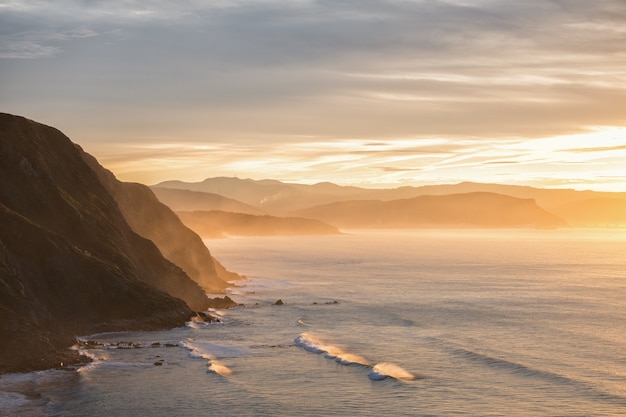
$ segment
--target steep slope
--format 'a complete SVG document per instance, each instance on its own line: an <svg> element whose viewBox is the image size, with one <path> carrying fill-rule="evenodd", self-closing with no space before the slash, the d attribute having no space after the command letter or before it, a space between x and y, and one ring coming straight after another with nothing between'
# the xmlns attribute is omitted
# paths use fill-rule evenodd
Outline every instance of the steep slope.
<svg viewBox="0 0 626 417"><path fill-rule="evenodd" d="M228 235L245 236L278 235L307 235L336 234L340 232L337 228L318 220L292 217L257 216L248 214L219 211L194 211L190 212L177 212L181 220L190 228L203 237L223 237Z"/></svg>
<svg viewBox="0 0 626 417"><path fill-rule="evenodd" d="M522 199L491 193L467 193L438 196L421 196L416 198L387 201L369 200L340 202L298 211L298 215L318 219L339 227L352 228L443 227L550 227L565 226L566 222L541 208L531 199Z"/></svg>
<svg viewBox="0 0 626 417"><path fill-rule="evenodd" d="M113 174L104 168L90 155L82 153L84 159L97 175L102 183L118 204L126 220L135 232L155 243L165 258L182 268L190 277L204 288L209 293L222 293L228 285L227 280L239 278L236 274L232 273L219 275L224 268L217 269L216 265L217 261L211 255L199 236L183 224L170 208L159 201L149 187L136 183L128 183L117 180Z"/></svg>
<svg viewBox="0 0 626 417"><path fill-rule="evenodd" d="M0 372L20 371L45 368L77 360L76 354L65 350L73 343L75 335L103 331L129 329L155 329L182 325L192 315L192 311L206 308L208 300L203 290L179 268L164 258L153 243L135 233L126 222L115 201L84 161L79 151L69 139L57 130L16 116L0 114L0 257Z"/></svg>
<svg viewBox="0 0 626 417"><path fill-rule="evenodd" d="M257 215L267 214L259 209L249 205L230 198L211 193L181 189L157 187L150 187L159 200L175 211L206 211L217 210L229 212Z"/></svg>

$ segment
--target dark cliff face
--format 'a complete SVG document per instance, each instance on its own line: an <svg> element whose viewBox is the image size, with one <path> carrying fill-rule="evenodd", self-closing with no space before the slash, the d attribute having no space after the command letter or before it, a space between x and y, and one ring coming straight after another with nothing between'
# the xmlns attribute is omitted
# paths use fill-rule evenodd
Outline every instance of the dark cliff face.
<svg viewBox="0 0 626 417"><path fill-rule="evenodd" d="M213 293L223 292L228 285L227 280L239 277L235 274L222 274L221 270L200 237L190 229L184 225L174 212L167 206L159 201L150 188L142 184L122 182L116 179L112 173L104 168L90 155L83 152L83 158L99 177L101 182L114 198L129 225L139 234L155 243L165 258L179 266L196 282L208 292Z"/></svg>
<svg viewBox="0 0 626 417"><path fill-rule="evenodd" d="M153 243L134 232L124 218L115 201L83 158L78 148L58 130L15 116L0 113L0 372L6 372L48 368L73 359L72 354L63 349L71 345L75 335L100 331L167 328L182 325L192 314L191 308L197 310L206 308L208 300L203 290L178 267L164 258Z"/></svg>

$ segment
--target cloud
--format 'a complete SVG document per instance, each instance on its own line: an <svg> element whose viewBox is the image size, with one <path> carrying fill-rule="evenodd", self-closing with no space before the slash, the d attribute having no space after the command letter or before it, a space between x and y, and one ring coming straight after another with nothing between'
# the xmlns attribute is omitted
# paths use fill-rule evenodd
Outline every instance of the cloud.
<svg viewBox="0 0 626 417"><path fill-rule="evenodd" d="M259 0L201 1L62 0L21 2L0 0L0 83L4 86L0 104L5 109L58 126L85 145L91 145L105 156L122 152L119 144L132 142L137 147L191 143L218 147L209 152L192 148L149 149L155 154L129 153L163 168L164 160L201 167L197 154L213 162L211 151L233 164L223 169L265 169L260 156L291 173L297 170L282 150L287 148L304 172L313 173L323 167L360 180L383 166L390 179L403 179L402 174L440 172L443 179L465 174L453 171L481 167L489 176L499 167L518 164L528 165L572 157L577 152L554 148L551 155L535 150L546 137L586 133L592 126L623 126L626 122L626 68L623 47L626 43L626 10L622 0L530 0L526 1L492 0L301 0L297 1ZM603 146L619 152L620 143ZM224 143L241 152L228 153ZM585 143L577 149L594 148Z"/></svg>
<svg viewBox="0 0 626 417"><path fill-rule="evenodd" d="M609 152L613 153L615 151L626 151L626 145L617 145L619 146L603 147L594 147L582 148L570 149L569 151L573 152L582 153L588 153L593 152L591 153L600 152Z"/></svg>
<svg viewBox="0 0 626 417"><path fill-rule="evenodd" d="M52 30L36 30L17 33L4 34L0 34L0 58L21 59L29 59L48 58L59 54L62 50L62 43L77 39L97 36L97 33L87 28L78 28L59 32Z"/></svg>

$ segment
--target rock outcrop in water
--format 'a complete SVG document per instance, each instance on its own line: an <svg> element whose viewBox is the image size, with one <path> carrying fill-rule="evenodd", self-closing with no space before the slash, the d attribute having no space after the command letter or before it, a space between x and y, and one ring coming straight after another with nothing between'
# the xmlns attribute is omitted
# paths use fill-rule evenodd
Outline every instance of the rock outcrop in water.
<svg viewBox="0 0 626 417"><path fill-rule="evenodd" d="M0 373L43 369L78 360L78 355L68 350L77 335L105 331L170 328L184 324L193 314L192 310L204 310L208 304L206 294L181 268L164 258L155 244L136 233L129 225L116 202L93 170L86 164L81 150L58 130L20 117L0 113Z"/></svg>

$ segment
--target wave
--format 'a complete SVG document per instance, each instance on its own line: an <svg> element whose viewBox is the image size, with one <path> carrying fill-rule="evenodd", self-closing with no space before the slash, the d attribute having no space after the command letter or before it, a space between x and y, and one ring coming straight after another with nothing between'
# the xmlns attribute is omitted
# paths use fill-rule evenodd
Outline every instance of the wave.
<svg viewBox="0 0 626 417"><path fill-rule="evenodd" d="M303 333L295 339L295 345L313 353L322 354L327 358L333 360L342 365L357 365L370 368L368 376L371 380L382 380L387 378L391 378L401 380L413 380L417 378L414 375L400 367L391 363L381 363L373 365L370 361L362 356L348 352L334 345L328 344L317 338L307 333Z"/></svg>
<svg viewBox="0 0 626 417"><path fill-rule="evenodd" d="M428 338L429 340L434 341L454 355L489 367L499 369L521 377L539 379L552 383L568 387L568 389L576 389L580 394L590 396L596 399L600 399L610 401L615 401L626 404L626 397L622 395L608 392L587 381L577 379L548 370L536 368L525 364L464 348L438 338Z"/></svg>
<svg viewBox="0 0 626 417"><path fill-rule="evenodd" d="M312 353L323 354L326 358L335 360L337 362L343 365L351 365L353 364L367 366L371 366L369 361L365 358L361 356L347 352L342 349L332 345L327 344L316 338L306 333L303 333L295 339L295 344L300 347Z"/></svg>
<svg viewBox="0 0 626 417"><path fill-rule="evenodd" d="M87 341L79 339L79 343L72 346L70 349L76 351L81 355L90 359L90 362L81 366L77 370L77 372L82 373L94 369L107 359L105 355L98 356L91 352L95 349L89 349L84 347Z"/></svg>
<svg viewBox="0 0 626 417"><path fill-rule="evenodd" d="M387 378L387 377L400 380L404 380L408 381L417 379L415 378L417 377L404 369L394 364L390 363L380 363L375 365L369 373L368 377L373 380L381 380Z"/></svg>
<svg viewBox="0 0 626 417"><path fill-rule="evenodd" d="M227 376L232 374L232 370L218 360L216 356L225 357L233 357L240 356L245 353L240 349L232 347L212 344L204 342L184 341L179 344L190 351L190 356L192 357L206 359L208 362L208 371L212 372L221 376Z"/></svg>

